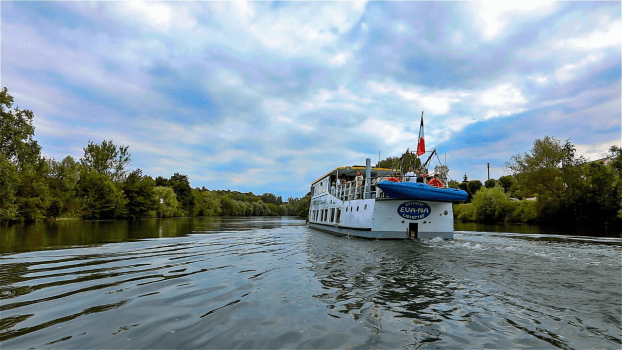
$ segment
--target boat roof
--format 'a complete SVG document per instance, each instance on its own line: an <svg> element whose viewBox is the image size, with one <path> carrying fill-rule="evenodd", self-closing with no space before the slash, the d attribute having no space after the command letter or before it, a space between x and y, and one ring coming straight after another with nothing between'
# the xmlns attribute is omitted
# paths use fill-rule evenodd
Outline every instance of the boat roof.
<svg viewBox="0 0 622 350"><path fill-rule="evenodd" d="M342 175L349 176L355 176L357 171L360 171L364 174L367 166L354 165L356 166L349 166L339 167L332 170L326 173L312 182L312 186L316 183L330 175L333 174L340 176ZM390 175L395 172L400 172L400 169L395 170L390 168L383 168L371 167L372 177L382 176L386 176Z"/></svg>

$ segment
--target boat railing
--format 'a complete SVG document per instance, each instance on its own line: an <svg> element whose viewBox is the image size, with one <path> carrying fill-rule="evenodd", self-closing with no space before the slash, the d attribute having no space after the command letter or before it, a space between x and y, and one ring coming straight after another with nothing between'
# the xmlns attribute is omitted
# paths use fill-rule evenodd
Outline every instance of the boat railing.
<svg viewBox="0 0 622 350"><path fill-rule="evenodd" d="M345 184L338 186L333 194L342 201L347 201L357 199L362 199L366 198L367 191L365 185L361 186L357 186L355 182L352 181ZM370 189L371 194L370 198L389 198L377 185L378 182L385 181L389 179L383 177L378 178L372 178ZM443 185L443 186L439 188L449 188L447 179L440 179ZM426 177L422 180L424 184L428 182Z"/></svg>

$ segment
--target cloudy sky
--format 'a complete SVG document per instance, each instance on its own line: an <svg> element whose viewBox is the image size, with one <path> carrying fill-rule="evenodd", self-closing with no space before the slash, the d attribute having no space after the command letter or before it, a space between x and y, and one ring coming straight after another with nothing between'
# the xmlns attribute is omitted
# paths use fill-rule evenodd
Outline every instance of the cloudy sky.
<svg viewBox="0 0 622 350"><path fill-rule="evenodd" d="M89 141L113 140L116 145L129 145L133 168L141 168L146 175L170 177L175 172L188 175L192 186L299 197L306 195L311 181L336 166L359 164L401 154L408 148L416 148L421 114L424 110L426 146L447 157L451 178L487 179L486 163L490 163L493 179L506 174L504 164L512 155L529 151L534 140L548 135L569 140L588 158L599 159L612 144L621 145L621 2L612 2L356 2L25 2L1 1L1 86L7 87L19 108L34 110L37 138L45 155L59 160L69 155L79 159Z"/></svg>

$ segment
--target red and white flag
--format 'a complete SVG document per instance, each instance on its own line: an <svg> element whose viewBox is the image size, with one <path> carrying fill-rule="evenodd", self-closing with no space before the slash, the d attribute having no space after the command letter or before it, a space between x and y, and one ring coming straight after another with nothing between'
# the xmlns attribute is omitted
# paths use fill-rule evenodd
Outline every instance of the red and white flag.
<svg viewBox="0 0 622 350"><path fill-rule="evenodd" d="M423 116L423 112L421 118L421 123L420 128L418 145L417 150L417 156L420 156L424 154L425 152L424 132Z"/></svg>

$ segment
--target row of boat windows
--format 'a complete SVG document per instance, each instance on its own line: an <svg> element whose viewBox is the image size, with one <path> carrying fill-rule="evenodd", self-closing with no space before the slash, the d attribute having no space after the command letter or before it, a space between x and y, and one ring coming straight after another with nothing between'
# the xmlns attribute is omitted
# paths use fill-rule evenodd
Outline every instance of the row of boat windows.
<svg viewBox="0 0 622 350"><path fill-rule="evenodd" d="M329 209L314 210L312 213L312 220L317 221L333 223L341 223L341 208L331 208Z"/></svg>
<svg viewBox="0 0 622 350"><path fill-rule="evenodd" d="M332 223L341 223L341 208L331 208L329 209L320 209L312 211L312 219L310 220ZM359 211L361 206L357 206L356 209L352 206L350 207L346 207L345 211L348 212L348 211L352 212L353 210ZM362 210L367 210L367 204L365 204Z"/></svg>

